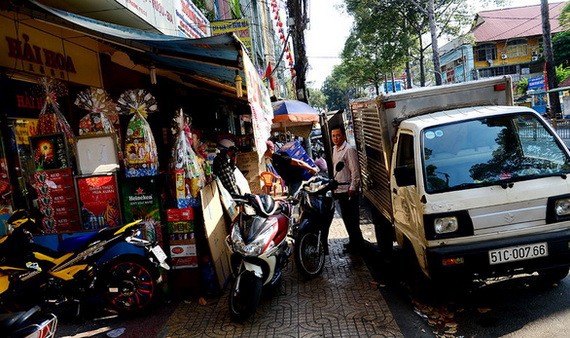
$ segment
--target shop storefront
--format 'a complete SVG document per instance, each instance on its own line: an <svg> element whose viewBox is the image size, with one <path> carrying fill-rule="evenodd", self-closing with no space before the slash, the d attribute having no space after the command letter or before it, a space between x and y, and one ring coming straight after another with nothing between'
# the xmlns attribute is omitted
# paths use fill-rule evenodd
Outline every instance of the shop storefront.
<svg viewBox="0 0 570 338"><path fill-rule="evenodd" d="M106 25L68 13L41 7L33 7L21 12L0 11L0 27L4 36L0 45L2 108L2 147L0 151L0 212L6 216L15 208L37 208L41 212L43 225L48 235L37 239L48 246L55 246L61 238L141 219L145 221L145 236L158 240L169 253L175 270L189 272L175 274L174 283L195 286L205 270L215 270L215 288L220 287L229 273L224 242L228 218L209 168L218 139L227 138L234 140L249 160L244 164L251 168L260 163L271 125L272 111L267 92L238 40L230 34L196 40L183 40L112 25ZM260 185L256 170L248 170L246 177L251 189ZM37 86L44 79L44 88Z"/></svg>

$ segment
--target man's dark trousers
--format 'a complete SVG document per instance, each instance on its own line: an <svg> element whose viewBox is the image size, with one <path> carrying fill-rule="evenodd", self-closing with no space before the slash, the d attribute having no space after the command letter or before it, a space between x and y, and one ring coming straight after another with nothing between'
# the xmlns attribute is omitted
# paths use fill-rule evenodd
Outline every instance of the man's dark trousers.
<svg viewBox="0 0 570 338"><path fill-rule="evenodd" d="M359 199L357 195L349 199L348 193L339 193L334 195L334 196L338 201L342 218L348 233L349 237L349 243L351 248L356 249L360 249L364 241L360 227L360 220Z"/></svg>

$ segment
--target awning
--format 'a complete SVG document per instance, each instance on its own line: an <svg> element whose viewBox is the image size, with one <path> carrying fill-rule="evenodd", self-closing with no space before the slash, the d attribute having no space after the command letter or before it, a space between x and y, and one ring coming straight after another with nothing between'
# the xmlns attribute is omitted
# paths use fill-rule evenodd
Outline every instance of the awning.
<svg viewBox="0 0 570 338"><path fill-rule="evenodd" d="M238 72L243 79L242 44L233 34L227 34L198 39L190 39L159 34L105 22L89 18L43 5L33 0L29 1L42 11L35 11L32 16L37 19L64 26L84 33L95 38L115 43L138 52L146 58L145 62L163 69L182 73L187 76L195 75L199 78L206 78L233 87L235 78Z"/></svg>

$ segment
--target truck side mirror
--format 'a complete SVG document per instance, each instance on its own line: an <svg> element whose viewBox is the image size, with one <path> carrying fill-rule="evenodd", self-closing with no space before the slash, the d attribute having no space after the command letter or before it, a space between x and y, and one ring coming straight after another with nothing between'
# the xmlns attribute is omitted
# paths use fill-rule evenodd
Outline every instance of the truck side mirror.
<svg viewBox="0 0 570 338"><path fill-rule="evenodd" d="M416 179L414 167L403 166L395 168L394 173L397 185L401 187L404 186L411 186L416 184Z"/></svg>

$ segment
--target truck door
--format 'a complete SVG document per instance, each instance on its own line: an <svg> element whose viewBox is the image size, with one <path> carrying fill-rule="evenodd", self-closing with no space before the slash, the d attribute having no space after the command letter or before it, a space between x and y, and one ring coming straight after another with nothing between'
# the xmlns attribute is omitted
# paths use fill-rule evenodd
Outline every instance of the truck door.
<svg viewBox="0 0 570 338"><path fill-rule="evenodd" d="M391 194L394 213L394 219L396 228L407 234L410 240L416 243L421 242L421 230L422 224L420 212L422 206L420 200L417 187L417 176L414 146L414 138L413 134L406 132L399 132L398 139L394 150L395 160L392 164L391 186L392 188Z"/></svg>

